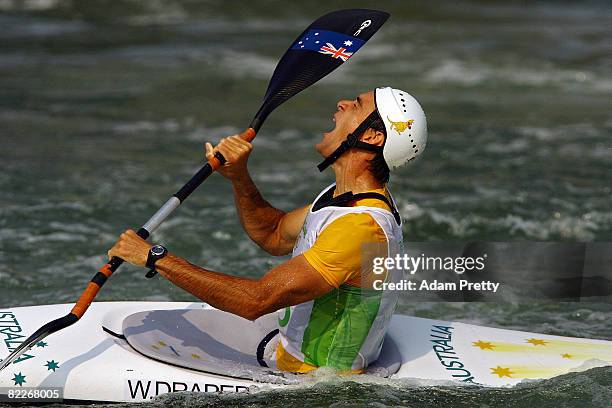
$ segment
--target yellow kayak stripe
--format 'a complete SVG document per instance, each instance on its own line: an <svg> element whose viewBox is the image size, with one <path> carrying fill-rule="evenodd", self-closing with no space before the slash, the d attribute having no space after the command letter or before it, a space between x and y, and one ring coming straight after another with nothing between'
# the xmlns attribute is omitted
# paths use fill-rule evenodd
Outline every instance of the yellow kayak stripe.
<svg viewBox="0 0 612 408"><path fill-rule="evenodd" d="M540 367L536 366L516 365L498 365L495 367L491 367L490 371L491 376L498 378L536 379L548 378L566 373L569 369L567 367L557 366Z"/></svg>
<svg viewBox="0 0 612 408"><path fill-rule="evenodd" d="M583 360L594 358L600 359L606 361L612 361L612 345L586 343L573 341L557 340L551 340L536 338L524 339L524 343L516 343L480 340L472 342L472 346L486 352L544 354L548 355L553 354L558 354L561 358Z"/></svg>

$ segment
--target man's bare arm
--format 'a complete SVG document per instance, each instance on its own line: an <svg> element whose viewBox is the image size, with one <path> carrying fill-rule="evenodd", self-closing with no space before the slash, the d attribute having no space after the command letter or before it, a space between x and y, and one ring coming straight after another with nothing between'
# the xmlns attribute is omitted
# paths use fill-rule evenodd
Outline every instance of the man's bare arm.
<svg viewBox="0 0 612 408"><path fill-rule="evenodd" d="M284 307L306 302L322 295L333 289L302 255L294 258L272 269L263 277L259 279L242 278L208 270L197 266L173 254L169 254L157 261L155 265L158 272L172 282L213 306L251 320ZM117 242L108 252L109 259L115 255L134 265L145 266L151 244L140 237L132 230L126 230L119 238Z"/></svg>
<svg viewBox="0 0 612 408"><path fill-rule="evenodd" d="M290 306L305 302L319 297L333 289L323 278L306 260L303 256L296 257L272 269L263 277L259 279L251 279L232 276L208 270L194 265L179 257L169 254L156 263L156 268L161 275L205 302L217 308L240 316L250 320L254 320L263 315Z"/></svg>
<svg viewBox="0 0 612 408"><path fill-rule="evenodd" d="M283 255L290 252L302 226L307 213L308 207L301 208L288 213L274 207L264 199L248 173L247 164L252 147L250 143L243 140L238 136L231 136L221 140L219 144L214 148L208 142L206 146L206 157L211 158L216 152L220 152L227 160L226 164L219 169L220 173L232 182L235 203L241 223L249 237L263 249L273 255Z"/></svg>
<svg viewBox="0 0 612 408"><path fill-rule="evenodd" d="M310 206L303 207L287 213L275 208L264 199L247 173L244 178L232 180L235 203L242 226L252 240L269 253L273 255L284 255L290 252L301 229Z"/></svg>

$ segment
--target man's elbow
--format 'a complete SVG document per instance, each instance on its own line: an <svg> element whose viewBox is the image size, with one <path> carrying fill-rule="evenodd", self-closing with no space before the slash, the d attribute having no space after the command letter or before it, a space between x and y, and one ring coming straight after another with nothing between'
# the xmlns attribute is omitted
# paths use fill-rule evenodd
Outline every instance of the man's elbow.
<svg viewBox="0 0 612 408"><path fill-rule="evenodd" d="M257 294L257 298L253 299L245 309L241 316L249 320L253 321L263 316L274 312L280 309L280 300L281 294L274 291L267 291L260 287L256 292Z"/></svg>
<svg viewBox="0 0 612 408"><path fill-rule="evenodd" d="M273 256L283 256L289 254L291 251L290 247L289 249L288 249L279 245L275 245L277 246L269 246L264 248L262 247L266 252Z"/></svg>
<svg viewBox="0 0 612 408"><path fill-rule="evenodd" d="M245 313L240 317L242 317L248 320L253 321L257 320L260 317L264 315L253 311L248 311L250 312Z"/></svg>
<svg viewBox="0 0 612 408"><path fill-rule="evenodd" d="M281 256L289 254L292 250L295 242L288 242L283 237L280 229L281 227L280 219L274 228L274 229L263 241L258 243L261 248L268 253L273 256Z"/></svg>
<svg viewBox="0 0 612 408"><path fill-rule="evenodd" d="M270 312L270 310L268 306L260 302L256 303L243 312L241 317L253 321L257 319Z"/></svg>

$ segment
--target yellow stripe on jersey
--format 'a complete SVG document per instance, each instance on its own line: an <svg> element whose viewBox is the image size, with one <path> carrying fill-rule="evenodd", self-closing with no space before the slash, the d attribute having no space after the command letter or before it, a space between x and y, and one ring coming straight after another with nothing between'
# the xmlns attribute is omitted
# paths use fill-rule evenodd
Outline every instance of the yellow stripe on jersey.
<svg viewBox="0 0 612 408"><path fill-rule="evenodd" d="M386 235L378 223L368 213L351 213L340 217L332 222L321 232L313 246L302 254L312 267L319 272L328 283L335 287L345 284L352 286L361 286L362 276L362 262L368 261L368 265L373 264L362 257L363 244L387 243ZM389 208L383 201L375 199L364 199L356 201L353 205L376 207L389 210ZM386 245L380 245L375 251L381 254L368 254L368 258L374 255L379 256L386 256ZM385 189L372 190L384 194Z"/></svg>
<svg viewBox="0 0 612 408"><path fill-rule="evenodd" d="M277 368L282 371L297 373L306 373L314 370L318 368L318 367L311 365L300 360L296 358L285 350L281 342L278 342L276 353L276 360Z"/></svg>
<svg viewBox="0 0 612 408"><path fill-rule="evenodd" d="M276 351L276 368L282 371L296 373L307 373L317 369L318 367L301 361L293 356L284 349L281 342L279 342ZM338 374L350 375L351 374L360 374L364 372L364 369L358 369L354 370L350 370L343 372L339 372Z"/></svg>

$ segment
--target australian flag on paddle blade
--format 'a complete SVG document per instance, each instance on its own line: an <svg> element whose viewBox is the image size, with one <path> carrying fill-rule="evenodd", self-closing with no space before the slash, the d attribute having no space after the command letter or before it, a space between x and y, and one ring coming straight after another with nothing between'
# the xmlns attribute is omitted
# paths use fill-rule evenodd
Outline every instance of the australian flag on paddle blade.
<svg viewBox="0 0 612 408"><path fill-rule="evenodd" d="M347 61L366 41L344 34L326 30L310 29L293 45L291 49L296 50L306 50L315 51L327 55L331 58Z"/></svg>

